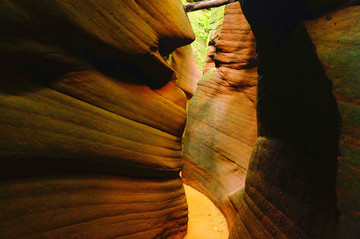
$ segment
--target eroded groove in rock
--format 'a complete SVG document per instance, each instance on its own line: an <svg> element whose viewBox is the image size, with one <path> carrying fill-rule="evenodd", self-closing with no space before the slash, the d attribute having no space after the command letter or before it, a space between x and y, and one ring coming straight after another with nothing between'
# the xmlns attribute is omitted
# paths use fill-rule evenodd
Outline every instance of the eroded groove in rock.
<svg viewBox="0 0 360 239"><path fill-rule="evenodd" d="M183 176L185 182L207 195L224 213L230 227L233 222L236 214L236 210L231 199L232 195L243 188L251 151L256 138L256 95L256 85L257 75L255 61L255 46L254 37L241 11L239 3L233 3L214 11L212 18L212 29L206 64L204 68L204 77L199 81L195 95L190 101L188 108L188 120L185 135L184 151L185 161Z"/></svg>
<svg viewBox="0 0 360 239"><path fill-rule="evenodd" d="M0 34L0 166L1 177L0 238L24 237L43 238L180 238L186 233L187 215L187 206L181 180L178 176L183 164L182 146L181 141L186 119L185 107L187 99L185 93L175 84L177 73L185 83L190 74L183 61L168 62L169 54L192 41L194 36L181 2L177 0L156 1L97 1L93 0L69 1L44 1L28 2L13 0L4 0L0 5L2 28ZM185 88L192 90L191 86Z"/></svg>

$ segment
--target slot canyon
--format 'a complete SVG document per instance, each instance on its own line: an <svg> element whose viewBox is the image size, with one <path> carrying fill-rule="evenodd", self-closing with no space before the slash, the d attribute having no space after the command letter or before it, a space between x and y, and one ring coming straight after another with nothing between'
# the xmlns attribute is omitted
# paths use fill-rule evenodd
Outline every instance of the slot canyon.
<svg viewBox="0 0 360 239"><path fill-rule="evenodd" d="M186 12L183 6L200 1L186 0L0 0L0 238L57 238L198 239L360 239L360 0L241 0L211 8ZM217 215L224 220L220 222L227 232L221 237L214 233L202 234L200 225L207 217L192 219L192 200L196 200L204 215Z"/></svg>

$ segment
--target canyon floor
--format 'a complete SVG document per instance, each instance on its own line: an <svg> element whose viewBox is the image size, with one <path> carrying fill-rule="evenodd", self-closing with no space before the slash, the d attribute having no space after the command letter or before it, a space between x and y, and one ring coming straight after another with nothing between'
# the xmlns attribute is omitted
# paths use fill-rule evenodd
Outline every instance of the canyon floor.
<svg viewBox="0 0 360 239"><path fill-rule="evenodd" d="M226 221L223 215L217 207L204 195L189 186L184 185L189 209L189 215L188 232L184 239L228 239L229 233Z"/></svg>

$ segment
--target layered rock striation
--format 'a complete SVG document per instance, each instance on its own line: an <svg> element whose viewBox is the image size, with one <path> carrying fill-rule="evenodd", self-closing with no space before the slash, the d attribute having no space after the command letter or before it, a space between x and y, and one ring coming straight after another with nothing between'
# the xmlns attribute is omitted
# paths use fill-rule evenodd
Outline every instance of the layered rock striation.
<svg viewBox="0 0 360 239"><path fill-rule="evenodd" d="M273 238L356 238L360 237L359 168L359 81L360 9L356 1L324 1L246 0L235 3L213 10L211 34L203 78L195 84L201 75L192 56L192 49L188 46L194 35L180 0L148 1L42 0L36 1L4 0L0 2L1 21L0 46L0 238L183 238L187 227L187 203L179 173L183 166L183 150L185 157L183 180L208 196L223 212L231 229L230 238L268 239ZM188 119L183 146L182 139L187 115ZM187 99L193 96L190 102L186 111Z"/></svg>
<svg viewBox="0 0 360 239"><path fill-rule="evenodd" d="M183 163L181 140L186 118L185 108L187 96L175 84L176 77L174 66L168 62L169 56L175 49L190 43L195 38L180 1L169 0L165 1L95 1L91 0L71 1L28 1L6 0L0 3L1 18L0 57L0 173L1 177L0 192L0 238L36 238L180 238L186 233L187 221L187 203L179 174ZM184 67L178 65L176 71L179 76Z"/></svg>
<svg viewBox="0 0 360 239"><path fill-rule="evenodd" d="M359 238L358 213L360 206L357 194L359 186L358 164L359 152L359 108L358 104L359 62L358 43L359 8L356 1L311 1L253 1L241 1L243 11L256 37L258 72L258 82L253 79L257 77L254 61L255 48L250 34L240 34L236 29L245 29L246 23L240 9L230 18L230 9L235 9L235 3L219 10L212 18L215 26L209 44L208 60L204 70L204 77L199 81L197 90L189 105L184 151L186 159L183 174L186 182L203 192L217 204L227 217L231 229L230 238ZM252 91L258 85L257 103ZM254 110L257 105L257 126L252 124L256 116ZM251 111L250 100L254 107Z"/></svg>
<svg viewBox="0 0 360 239"><path fill-rule="evenodd" d="M185 133L184 150L185 161L183 176L185 183L191 185L207 195L224 213L231 228L237 211L235 206L238 202L236 196L244 186L246 173L248 168L248 162L256 137L256 90L257 72L255 58L255 40L250 28L241 11L239 3L233 3L213 11L208 54L204 70L204 77L199 81L195 94L188 104L188 120Z"/></svg>

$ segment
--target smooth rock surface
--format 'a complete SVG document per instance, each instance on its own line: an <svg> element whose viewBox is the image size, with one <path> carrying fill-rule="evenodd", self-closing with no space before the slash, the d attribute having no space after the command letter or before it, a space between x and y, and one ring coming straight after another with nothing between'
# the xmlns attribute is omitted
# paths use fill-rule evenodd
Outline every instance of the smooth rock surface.
<svg viewBox="0 0 360 239"><path fill-rule="evenodd" d="M196 93L190 101L188 108L188 120L185 135L184 149L185 163L183 173L183 178L186 183L197 189L211 199L220 209L224 214L231 229L237 211L231 197L244 187L245 179L249 160L253 145L256 139L256 85L257 75L255 61L255 39L241 11L239 3L234 3L214 10L212 17L212 27L207 60L204 69L204 76L198 83Z"/></svg>
<svg viewBox="0 0 360 239"><path fill-rule="evenodd" d="M0 185L1 199L0 208L0 238L116 238L181 238L186 234L187 220L187 205L181 180L178 176L183 164L182 146L181 141L186 119L185 107L187 99L184 93L175 83L175 67L180 76L184 67L169 64L167 60L174 50L192 42L194 35L181 2L176 0L153 1L99 1L91 0L69 1L28 1L6 0L0 3L1 21L0 44Z"/></svg>
<svg viewBox="0 0 360 239"><path fill-rule="evenodd" d="M177 76L176 84L184 91L190 99L195 93L197 87L197 83L199 79L201 79L202 75L202 71L198 67L196 62L195 62L193 50L191 46L187 45L176 50L171 54L171 64L176 72Z"/></svg>

